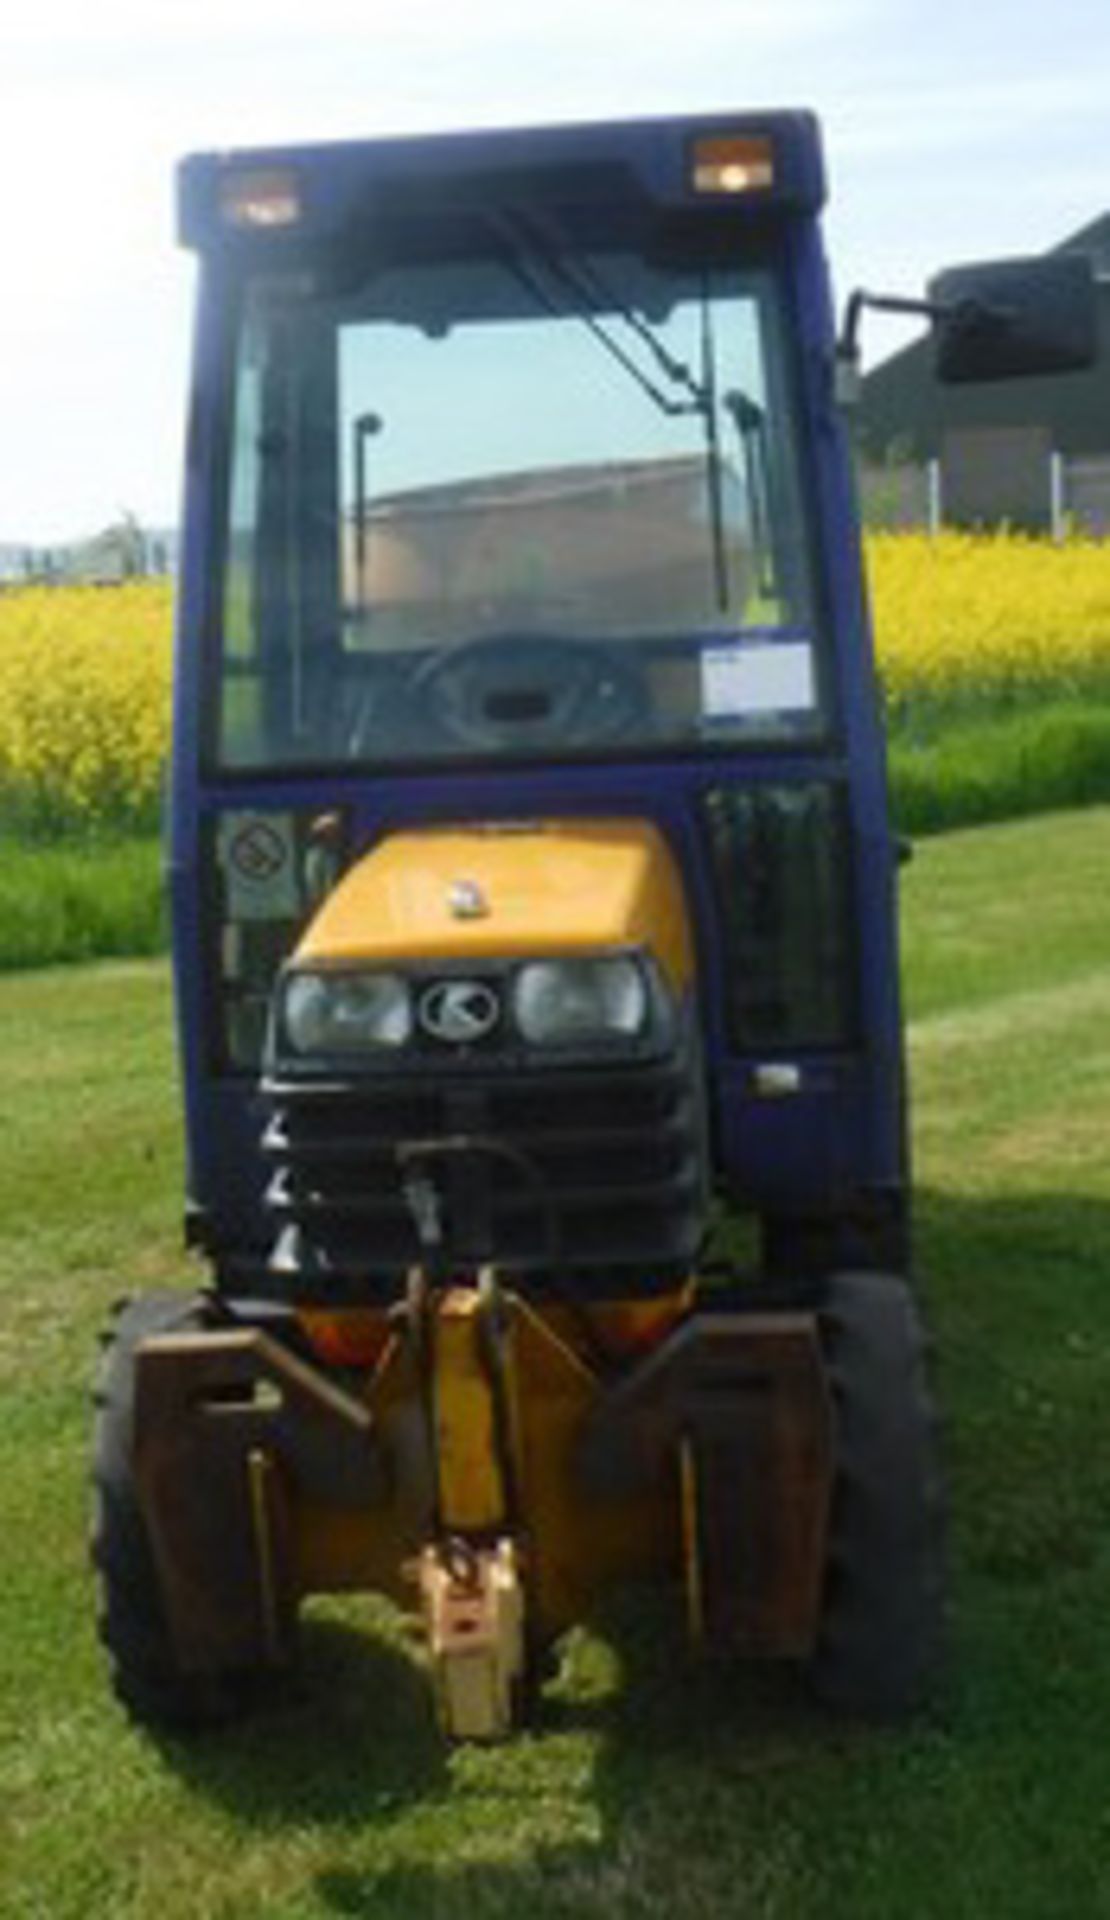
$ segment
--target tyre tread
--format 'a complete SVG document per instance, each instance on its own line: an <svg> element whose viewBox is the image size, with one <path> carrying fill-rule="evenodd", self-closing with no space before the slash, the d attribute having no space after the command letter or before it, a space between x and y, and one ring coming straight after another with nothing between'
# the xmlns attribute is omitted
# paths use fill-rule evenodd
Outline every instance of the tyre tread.
<svg viewBox="0 0 1110 1920"><path fill-rule="evenodd" d="M937 1420L929 1383L926 1342L914 1296L904 1279L869 1273L841 1273L831 1278L822 1323L836 1436L836 1468L829 1531L823 1620L808 1676L813 1691L827 1705L845 1714L897 1720L922 1707L931 1694L942 1662L944 1638L944 1498Z"/></svg>

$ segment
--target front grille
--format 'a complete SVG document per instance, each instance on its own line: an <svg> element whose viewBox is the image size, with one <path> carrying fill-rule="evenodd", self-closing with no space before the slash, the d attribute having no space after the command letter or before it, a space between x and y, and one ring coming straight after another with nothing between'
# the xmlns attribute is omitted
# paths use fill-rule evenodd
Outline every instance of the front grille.
<svg viewBox="0 0 1110 1920"><path fill-rule="evenodd" d="M580 1291L629 1291L670 1284L690 1267L703 1227L706 1177L702 1099L689 1037L666 1062L570 1069L524 1069L512 1075L445 1074L433 1084L371 1078L265 1083L271 1115L262 1144L273 1169L266 1199L277 1230L271 1274L302 1297L367 1298L395 1292L407 1269L435 1253L421 1237L406 1180L415 1176L432 1188L443 1262L456 1270L491 1262L536 1291L571 1280Z"/></svg>

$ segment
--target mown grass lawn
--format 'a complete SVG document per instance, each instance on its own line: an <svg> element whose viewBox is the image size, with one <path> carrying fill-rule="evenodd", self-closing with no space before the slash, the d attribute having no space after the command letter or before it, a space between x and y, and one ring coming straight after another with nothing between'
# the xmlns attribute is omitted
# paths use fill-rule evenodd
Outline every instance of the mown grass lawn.
<svg viewBox="0 0 1110 1920"><path fill-rule="evenodd" d="M0 1201L0 1913L15 1920L366 1916L738 1920L889 1920L893 1914L1033 1920L1110 1914L1110 919L1110 812L1095 810L924 842L905 880L906 967L912 1020L922 1255L934 1319L954 1497L954 1668L936 1715L907 1733L848 1730L816 1718L782 1676L692 1677L656 1621L629 1619L609 1641L582 1636L536 1732L503 1749L444 1752L431 1726L421 1680L396 1626L357 1632L359 1609L316 1611L299 1689L252 1726L190 1746L135 1733L106 1696L83 1555L86 1388L96 1329L115 1294L186 1275L178 1247L180 1165L166 967L149 961L8 977L0 982L4 1090Z"/></svg>

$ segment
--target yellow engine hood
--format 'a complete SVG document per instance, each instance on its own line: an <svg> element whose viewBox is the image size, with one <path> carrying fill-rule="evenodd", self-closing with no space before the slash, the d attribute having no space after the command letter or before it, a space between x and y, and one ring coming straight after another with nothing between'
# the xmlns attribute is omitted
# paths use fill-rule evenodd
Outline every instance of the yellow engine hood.
<svg viewBox="0 0 1110 1920"><path fill-rule="evenodd" d="M309 926L297 950L297 961L331 965L470 960L591 952L635 945L649 949L679 991L693 971L691 941L681 882L667 845L654 827L638 821L554 822L524 827L495 825L399 832L378 844L347 872Z"/></svg>

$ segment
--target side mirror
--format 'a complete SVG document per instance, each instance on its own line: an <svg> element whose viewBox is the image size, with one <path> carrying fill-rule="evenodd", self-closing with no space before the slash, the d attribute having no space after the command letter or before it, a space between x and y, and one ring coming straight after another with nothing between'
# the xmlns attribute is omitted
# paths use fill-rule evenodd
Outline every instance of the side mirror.
<svg viewBox="0 0 1110 1920"><path fill-rule="evenodd" d="M937 378L946 383L982 382L1036 374L1052 374L1089 368L1098 357L1097 295L1091 261L1085 254L1065 254L971 265L944 271L929 284L928 297L935 328Z"/></svg>

